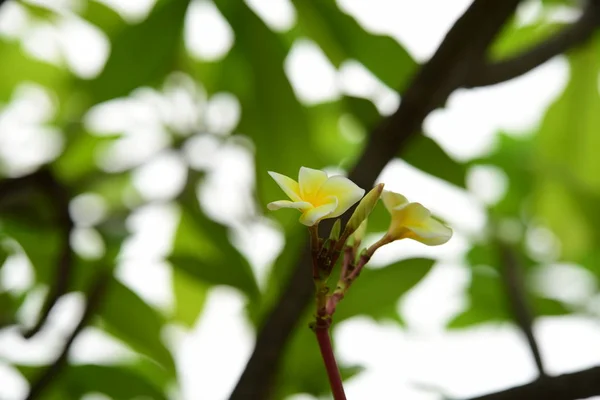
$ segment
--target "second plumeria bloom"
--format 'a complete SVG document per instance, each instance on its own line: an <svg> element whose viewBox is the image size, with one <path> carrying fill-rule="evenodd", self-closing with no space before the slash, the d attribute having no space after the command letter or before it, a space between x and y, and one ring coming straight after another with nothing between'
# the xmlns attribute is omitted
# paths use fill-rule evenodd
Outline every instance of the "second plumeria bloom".
<svg viewBox="0 0 600 400"><path fill-rule="evenodd" d="M392 219L387 235L392 240L408 238L418 241L431 246L444 244L450 239L453 233L451 229L436 219L432 217L431 212L419 203L411 203L405 197L400 194L388 191L384 191L381 197L385 206L391 215Z"/></svg>
<svg viewBox="0 0 600 400"><path fill-rule="evenodd" d="M300 222L307 226L313 226L322 219L338 217L363 197L365 191L348 179L342 176L334 176L328 177L324 171L308 168L300 167L298 182L279 173L268 171L271 176L291 200L283 200L271 202L266 206L271 210L276 210L282 208L295 208L302 212Z"/></svg>

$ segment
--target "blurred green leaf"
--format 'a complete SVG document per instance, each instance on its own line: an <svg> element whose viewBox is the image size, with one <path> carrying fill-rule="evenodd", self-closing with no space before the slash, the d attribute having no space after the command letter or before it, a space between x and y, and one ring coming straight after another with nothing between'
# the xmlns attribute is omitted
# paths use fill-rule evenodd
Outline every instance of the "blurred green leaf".
<svg viewBox="0 0 600 400"><path fill-rule="evenodd" d="M484 323L505 322L514 321L502 279L499 270L487 265L473 265L471 269L471 282L468 290L469 306L450 321L448 325L449 329L460 329ZM571 312L565 305L558 301L540 296L532 292L528 292L527 297L533 317L564 315ZM476 254L482 255L480 251Z"/></svg>
<svg viewBox="0 0 600 400"><path fill-rule="evenodd" d="M359 155L364 143L365 132L359 121L347 112L347 103L342 100L333 102L323 103L307 107L307 115L310 127L306 134L310 139L314 145L314 149L319 151L319 156L329 165L342 165L347 168L351 168L355 160ZM291 175L295 179L297 174Z"/></svg>
<svg viewBox="0 0 600 400"><path fill-rule="evenodd" d="M295 95L284 71L284 63L289 47L272 31L246 5L234 0L225 0L215 3L234 30L236 41L228 56L223 61L221 80L225 88L235 94L241 102L243 111L241 121L238 127L239 132L250 137L255 144L256 158L256 181L259 204L264 207L268 202L281 199L285 196L266 172L272 170L296 179L300 166L321 168L326 165L316 150L316 145L310 135L310 126L306 109L301 105ZM271 214L287 227L298 218L296 214L285 212Z"/></svg>
<svg viewBox="0 0 600 400"><path fill-rule="evenodd" d="M241 290L252 299L258 296L258 289L253 272L248 262L230 242L226 227L215 222L204 216L198 206L197 201L194 197L192 201L196 204L184 203L171 254L169 260L175 268L180 268L192 277L211 285L226 284Z"/></svg>
<svg viewBox="0 0 600 400"><path fill-rule="evenodd" d="M354 18L340 10L334 0L295 0L294 4L299 14L298 22L303 32L320 45L325 53L336 67L340 66L343 61L354 59L362 63L389 87L395 90L401 90L417 68L417 64L403 47L391 37L367 32Z"/></svg>
<svg viewBox="0 0 600 400"><path fill-rule="evenodd" d="M399 299L425 277L435 263L432 259L410 259L397 262L385 267L375 269L365 268L359 277L349 290L343 301L338 305L334 320L339 322L357 315L368 315L376 320L391 319L401 323L401 319L397 311L397 303Z"/></svg>
<svg viewBox="0 0 600 400"><path fill-rule="evenodd" d="M454 317L448 324L448 328L463 328L474 325L484 323L509 321L511 317L508 306L509 307L498 272L490 267L486 266L474 266L471 270L471 282L468 291L468 296L470 303L466 310Z"/></svg>
<svg viewBox="0 0 600 400"><path fill-rule="evenodd" d="M115 141L121 135L101 136L94 136L85 131L78 130L67 137L66 146L59 158L53 164L54 170L57 174L60 180L68 183L72 183L90 175L95 172L98 172L97 159L96 155L101 151L109 144ZM112 175L110 182L114 181L114 175Z"/></svg>
<svg viewBox="0 0 600 400"><path fill-rule="evenodd" d="M45 390L43 399L55 400L66 399L78 399L89 393L102 393L108 396L113 400L130 400L134 398L146 398L159 400L167 398L164 393L162 388L154 382L148 380L136 370L135 364L111 365L100 365L85 364L81 365L68 365L49 388L49 390ZM32 382L48 367L16 366L26 379Z"/></svg>
<svg viewBox="0 0 600 400"><path fill-rule="evenodd" d="M66 377L68 390L71 396L75 396L79 398L87 393L96 392L105 394L114 400L128 400L140 397L145 397L158 400L167 398L162 389L143 377L130 367L126 365L71 365L65 373Z"/></svg>
<svg viewBox="0 0 600 400"><path fill-rule="evenodd" d="M204 307L208 291L207 286L193 276L187 273L184 269L174 268L172 277L173 283L173 291L175 299L175 308L172 318L190 328L194 326L200 314Z"/></svg>
<svg viewBox="0 0 600 400"><path fill-rule="evenodd" d="M161 334L165 321L162 316L127 287L113 278L106 294L99 315L107 327L107 331L115 335L136 350L161 364L164 369L175 376L175 366L171 354L162 341Z"/></svg>
<svg viewBox="0 0 600 400"><path fill-rule="evenodd" d="M466 169L465 165L453 159L432 139L421 134L412 138L400 156L404 161L419 169L436 177L442 179L459 187L465 188L466 176Z"/></svg>
<svg viewBox="0 0 600 400"><path fill-rule="evenodd" d="M562 24L554 22L542 21L538 21L532 24L523 25L514 20L507 24L498 38L493 44L490 49L490 58L499 60L513 56L543 41L554 34L559 30L563 28Z"/></svg>
<svg viewBox="0 0 600 400"><path fill-rule="evenodd" d="M159 0L146 20L134 25L124 25L122 30L114 35L111 41L111 52L104 69L99 76L89 82L88 90L92 97L92 102L96 103L127 95L133 90L139 87L156 85L162 82L163 78L174 69L180 51L183 25L185 13L190 0Z"/></svg>
<svg viewBox="0 0 600 400"><path fill-rule="evenodd" d="M117 32L125 27L126 23L120 15L111 7L97 0L91 0L86 2L80 15L82 18L99 28L110 37L116 32Z"/></svg>
<svg viewBox="0 0 600 400"><path fill-rule="evenodd" d="M51 64L35 59L31 55L26 54L18 42L8 40L4 38L0 38L0 54L2 54L2 63L0 63L0 75L2 78L0 81L0 103L9 101L15 88L19 85L28 82L36 83L45 87L55 94L60 95L66 90L71 78L67 71Z"/></svg>
<svg viewBox="0 0 600 400"><path fill-rule="evenodd" d="M472 160L468 163L469 166L484 165L489 165L500 168L509 178L507 191L504 196L492 209L497 217L503 216L515 216L522 213L524 206L527 206L532 196L532 192L535 187L535 180L538 172L535 166L534 153L535 140L533 135L517 136L508 134L504 132L500 132L496 138L496 143L494 148L490 153L483 157Z"/></svg>
<svg viewBox="0 0 600 400"><path fill-rule="evenodd" d="M16 319L15 317L17 309L17 303L10 293L6 292L0 291L0 330L5 327L16 323Z"/></svg>
<svg viewBox="0 0 600 400"><path fill-rule="evenodd" d="M566 191L562 181L571 181L573 185L600 196L600 161L596 149L600 147L600 135L597 134L600 129L600 96L597 85L600 68L600 55L598 51L600 44L600 39L596 38L583 47L573 51L568 56L571 69L571 78L563 93L547 111L537 136L536 145L536 160L540 168L550 171L553 176L538 180L536 202L541 218L560 239L563 256L568 259L577 259L585 255L594 245L590 240L592 229L585 216L578 206L578 200L571 191Z"/></svg>
<svg viewBox="0 0 600 400"><path fill-rule="evenodd" d="M307 229L302 225L298 223L294 228L287 231L285 237L285 245L281 252L271 267L268 276L266 284L261 297L260 302L253 302L248 305L248 311L251 319L255 326L261 326L264 318L280 297L285 287L286 282L290 282L290 276L301 257L301 253L307 243L308 235Z"/></svg>
<svg viewBox="0 0 600 400"><path fill-rule="evenodd" d="M59 230L53 227L41 226L34 223L26 223L15 218L4 218L0 217L0 233L9 237L17 241L30 261L35 271L36 281L43 283L48 283L53 280L54 266L60 252L63 239ZM40 240L41 236L45 240Z"/></svg>

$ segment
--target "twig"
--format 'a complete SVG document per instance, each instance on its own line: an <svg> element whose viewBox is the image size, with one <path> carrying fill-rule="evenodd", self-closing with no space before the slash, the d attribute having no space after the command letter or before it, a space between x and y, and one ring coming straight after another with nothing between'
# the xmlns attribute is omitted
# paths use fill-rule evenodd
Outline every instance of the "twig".
<svg viewBox="0 0 600 400"><path fill-rule="evenodd" d="M392 117L385 120L374 130L358 162L349 175L350 179L362 187L370 187L386 164L405 148L410 139L419 133L421 124L429 112L443 104L451 93L464 84L473 60L479 60L501 28L514 11L520 0L475 0L449 32L433 57L420 70L404 92L399 109ZM259 400L267 398L272 388L273 379L287 341L313 295L313 283L309 272L311 263L310 247L306 245L299 263L295 267L290 280L282 292L282 296L266 319L258 334L254 351L230 398L234 400L254 399ZM344 224L351 214L347 212Z"/></svg>
<svg viewBox="0 0 600 400"><path fill-rule="evenodd" d="M541 355L533 330L533 314L529 306L526 294L527 293L522 268L513 250L506 243L498 243L499 253L503 269L502 275L507 295L511 305L512 312L519 327L525 335L527 341L536 365L540 378L547 377L543 364Z"/></svg>
<svg viewBox="0 0 600 400"><path fill-rule="evenodd" d="M0 182L0 206L7 206L37 190L45 195L48 202L53 205L56 215L55 223L60 230L61 247L55 263L54 281L50 286L50 291L43 305L38 320L34 326L23 333L24 337L29 338L38 333L45 323L53 307L59 298L67 292L70 281L74 259L74 255L70 245L70 238L74 225L69 213L69 207L70 197L67 189L58 181L49 169L43 168L29 175L17 178L5 179Z"/></svg>
<svg viewBox="0 0 600 400"><path fill-rule="evenodd" d="M576 372L534 381L525 385L514 387L510 389L470 399L472 400L572 400L588 398L600 394L600 366L592 368Z"/></svg>
<svg viewBox="0 0 600 400"><path fill-rule="evenodd" d="M586 42L600 25L600 0L589 0L585 10L577 21L541 42L505 60L491 63L484 63L469 74L463 87L469 88L487 86L507 81L522 75L534 69L552 58Z"/></svg>
<svg viewBox="0 0 600 400"><path fill-rule="evenodd" d="M103 272L96 278L87 298L87 303L81 319L67 339L58 358L39 375L31 384L29 393L25 400L33 400L42 398L43 393L52 383L63 370L66 367L68 354L75 340L81 331L85 328L100 306L110 280L110 274L107 272Z"/></svg>
<svg viewBox="0 0 600 400"><path fill-rule="evenodd" d="M342 384L342 380L333 351L331 340L329 334L329 324L319 324L317 323L315 327L315 332L321 353L324 361L334 400L346 400L344 389Z"/></svg>
<svg viewBox="0 0 600 400"><path fill-rule="evenodd" d="M37 173L37 182L46 194L49 200L53 203L56 214L56 222L60 230L61 248L55 264L54 279L53 283L50 288L50 292L44 303L37 323L23 334L25 338L30 338L39 332L45 323L52 309L60 297L67 292L71 278L74 261L74 254L70 244L70 238L74 225L69 212L69 207L70 197L67 188L60 183L48 169L42 169Z"/></svg>

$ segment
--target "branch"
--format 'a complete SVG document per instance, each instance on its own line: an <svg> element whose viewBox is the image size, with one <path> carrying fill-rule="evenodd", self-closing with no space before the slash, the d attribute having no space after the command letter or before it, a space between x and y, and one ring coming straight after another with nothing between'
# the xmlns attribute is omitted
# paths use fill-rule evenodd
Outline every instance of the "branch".
<svg viewBox="0 0 600 400"><path fill-rule="evenodd" d="M45 194L49 201L51 202L56 213L56 223L60 230L61 241L61 246L54 269L54 281L50 288L50 292L44 303L39 317L37 322L34 326L23 333L24 338L30 338L39 332L45 323L52 309L60 297L67 292L72 272L74 261L74 255L70 245L70 238L74 225L69 212L69 207L70 197L67 188L62 185L54 176L50 170L44 168L28 176L13 180L12 184L16 188L23 186L31 185L39 187ZM7 191L10 190L11 182L9 181L3 186Z"/></svg>
<svg viewBox="0 0 600 400"><path fill-rule="evenodd" d="M572 400L588 398L597 395L600 391L600 365L589 369L576 372L553 377L547 377L521 386L471 399L474 400Z"/></svg>
<svg viewBox="0 0 600 400"><path fill-rule="evenodd" d="M501 28L514 11L520 0L476 0L450 30L434 56L419 71L403 94L401 105L392 117L383 121L373 132L358 162L348 177L364 188L371 188L385 165L404 149L409 140L419 132L422 122L430 111L442 105L453 91L463 85L468 74L473 60L480 59ZM286 287L282 290L283 294L266 319L257 336L255 347L250 359L231 396L231 400L253 399L258 400L268 398L273 386L274 376L288 339L313 296L313 284L311 278L310 246L306 245ZM351 213L347 212L345 222Z"/></svg>
<svg viewBox="0 0 600 400"><path fill-rule="evenodd" d="M59 356L53 363L44 370L41 373L31 384L29 393L25 400L30 400L41 399L44 391L52 384L67 365L67 360L68 354L76 338L88 324L100 306L110 280L111 275L107 272L103 272L96 278L87 298L87 304L81 319L67 339Z"/></svg>
<svg viewBox="0 0 600 400"><path fill-rule="evenodd" d="M464 87L469 88L492 85L507 81L522 75L539 66L552 58L586 42L600 25L600 0L589 0L587 5L579 20L538 44L531 47L514 56L502 61L484 64L467 77Z"/></svg>
<svg viewBox="0 0 600 400"><path fill-rule="evenodd" d="M526 294L525 282L522 271L522 266L519 262L513 250L507 245L503 243L498 243L500 257L503 269L502 274L507 295L516 321L526 338L541 379L546 375L538 345L533 332L533 314L529 306Z"/></svg>

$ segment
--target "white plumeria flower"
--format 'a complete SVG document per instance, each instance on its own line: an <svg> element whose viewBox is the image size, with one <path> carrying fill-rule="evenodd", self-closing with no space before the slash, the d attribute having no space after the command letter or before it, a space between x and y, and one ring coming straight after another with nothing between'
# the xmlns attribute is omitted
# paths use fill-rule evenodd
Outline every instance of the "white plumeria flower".
<svg viewBox="0 0 600 400"><path fill-rule="evenodd" d="M298 182L286 176L272 171L268 172L285 193L291 200L283 200L271 202L266 206L271 210L277 210L281 208L295 208L302 212L300 222L307 226L313 226L321 220L327 218L336 218L345 212L363 196L365 191L344 176L334 176L328 177L324 171L308 168L300 167Z"/></svg>
<svg viewBox="0 0 600 400"><path fill-rule="evenodd" d="M388 191L384 191L381 197L385 206L391 215L392 219L387 235L390 239L395 240L409 238L431 246L440 245L445 243L452 237L453 230L431 216L431 212L419 203L411 203L405 197L400 194Z"/></svg>

